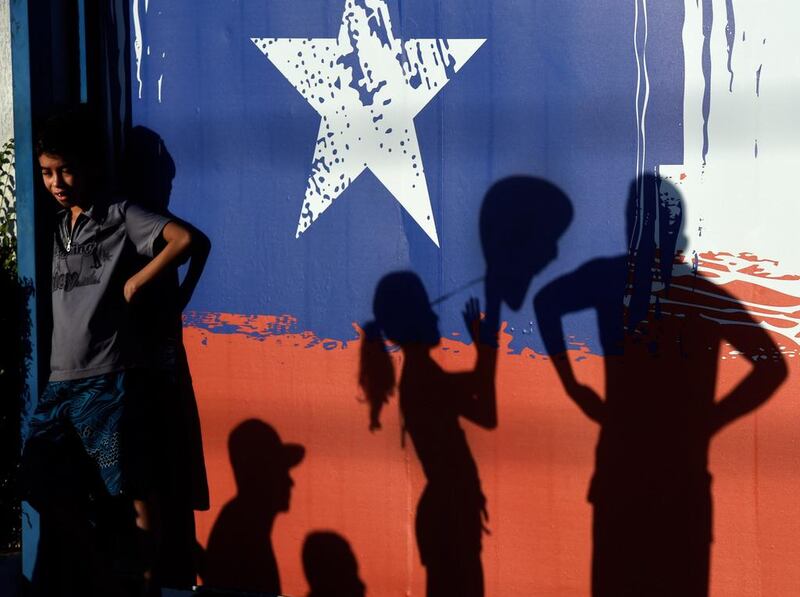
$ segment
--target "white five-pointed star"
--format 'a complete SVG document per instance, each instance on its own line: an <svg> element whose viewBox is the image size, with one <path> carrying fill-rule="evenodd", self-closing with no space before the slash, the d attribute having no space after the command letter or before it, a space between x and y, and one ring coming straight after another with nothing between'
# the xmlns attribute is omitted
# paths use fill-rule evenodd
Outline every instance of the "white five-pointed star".
<svg viewBox="0 0 800 597"><path fill-rule="evenodd" d="M370 169L438 247L439 243L413 119L483 44L485 39L411 39L402 41L393 37L386 0L347 0L337 39L251 38L256 45L321 116L321 123L296 235L302 234L365 169Z"/></svg>

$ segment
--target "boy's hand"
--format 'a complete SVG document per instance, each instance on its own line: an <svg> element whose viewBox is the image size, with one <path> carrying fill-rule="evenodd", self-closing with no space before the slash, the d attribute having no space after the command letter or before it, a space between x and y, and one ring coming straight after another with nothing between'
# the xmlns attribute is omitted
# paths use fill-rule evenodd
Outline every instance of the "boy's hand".
<svg viewBox="0 0 800 597"><path fill-rule="evenodd" d="M125 283L123 291L125 300L127 303L131 303L135 294L137 293L141 286L138 274L135 274Z"/></svg>

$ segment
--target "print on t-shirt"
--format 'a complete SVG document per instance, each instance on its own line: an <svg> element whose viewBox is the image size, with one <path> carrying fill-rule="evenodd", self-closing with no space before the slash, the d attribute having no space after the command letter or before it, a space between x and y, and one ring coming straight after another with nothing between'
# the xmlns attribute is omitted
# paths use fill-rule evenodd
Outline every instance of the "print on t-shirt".
<svg viewBox="0 0 800 597"><path fill-rule="evenodd" d="M103 243L104 237L113 233L114 229L107 229L106 235L102 229L96 233L90 241L82 243L72 243L68 252L60 238L57 242L56 255L53 264L52 291L55 292L61 290L68 293L77 287L100 284L105 263L113 257L105 247Z"/></svg>

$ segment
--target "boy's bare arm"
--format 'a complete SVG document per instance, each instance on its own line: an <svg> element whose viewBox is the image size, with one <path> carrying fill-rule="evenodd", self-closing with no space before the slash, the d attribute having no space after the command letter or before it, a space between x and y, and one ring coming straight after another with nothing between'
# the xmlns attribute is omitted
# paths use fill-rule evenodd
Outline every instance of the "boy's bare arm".
<svg viewBox="0 0 800 597"><path fill-rule="evenodd" d="M130 302L138 290L145 286L166 268L170 265L178 262L192 244L192 237L190 232L184 227L173 221L169 221L163 229L162 236L167 245L145 266L128 280L124 287L124 296L126 301Z"/></svg>
<svg viewBox="0 0 800 597"><path fill-rule="evenodd" d="M182 282L179 285L180 309L182 311L186 308L192 296L202 274L211 250L211 243L208 237L200 231L184 222L178 222L190 231L192 239L190 249L184 254L183 259L189 258L189 264Z"/></svg>

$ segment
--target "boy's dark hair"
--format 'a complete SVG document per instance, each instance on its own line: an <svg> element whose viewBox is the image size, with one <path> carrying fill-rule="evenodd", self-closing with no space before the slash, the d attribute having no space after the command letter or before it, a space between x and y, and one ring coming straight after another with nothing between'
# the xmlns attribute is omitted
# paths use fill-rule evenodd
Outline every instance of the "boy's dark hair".
<svg viewBox="0 0 800 597"><path fill-rule="evenodd" d="M81 166L92 166L96 161L98 150L98 145L101 139L85 106L66 109L55 113L42 123L38 132L35 145L36 158L44 154L59 156L65 159L78 162Z"/></svg>

